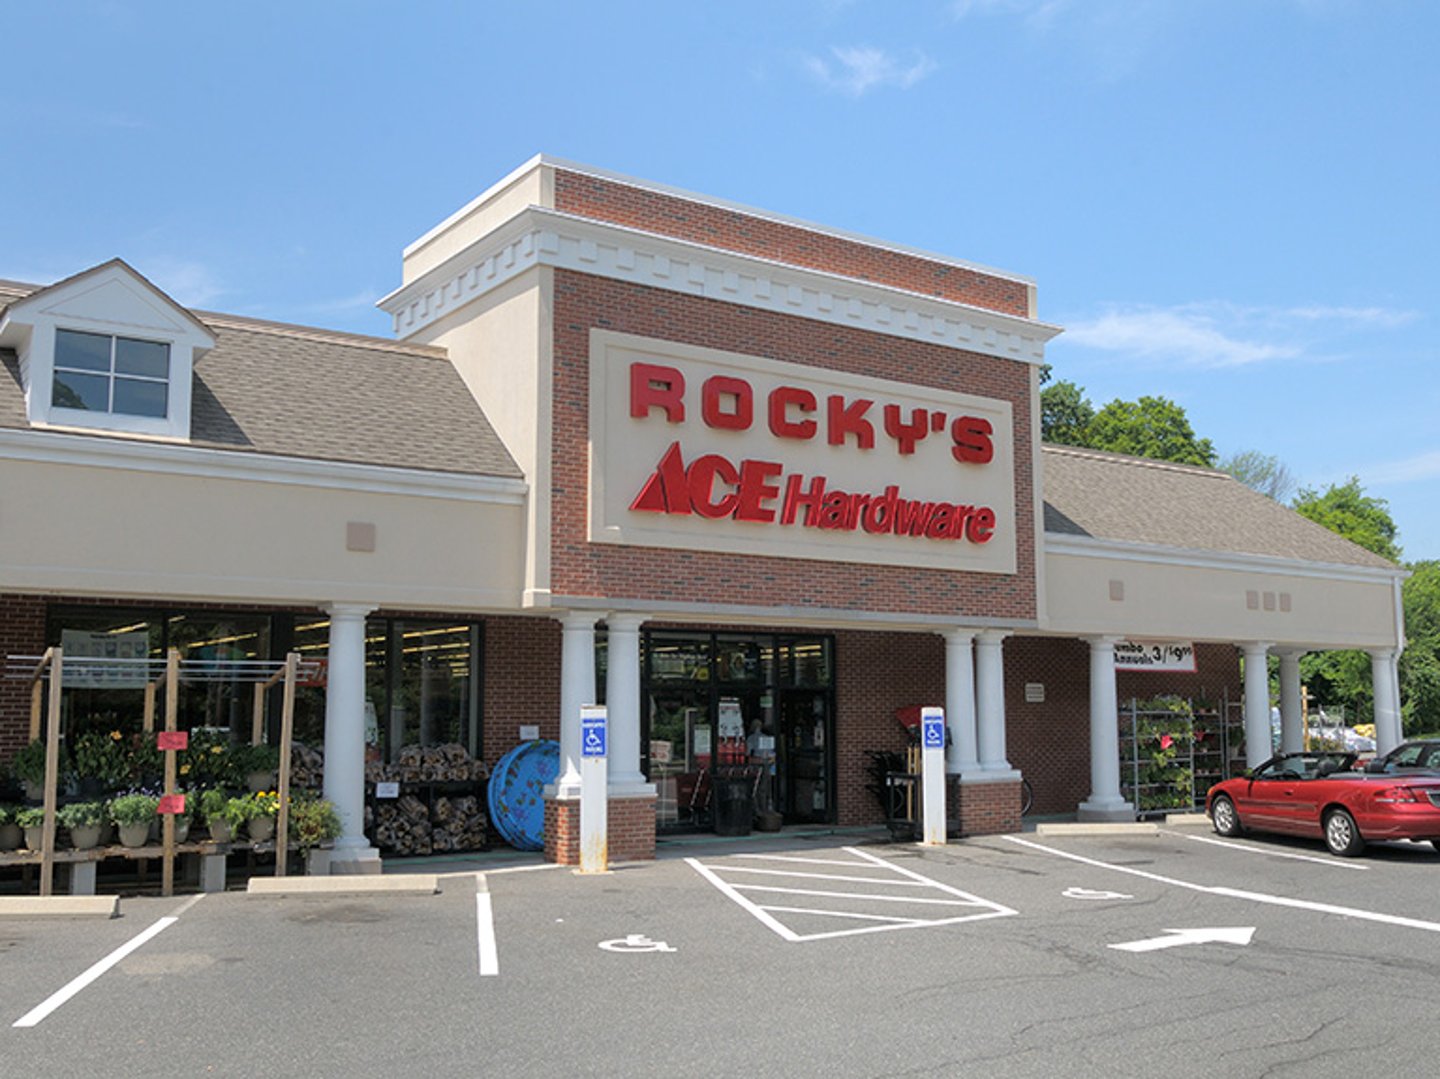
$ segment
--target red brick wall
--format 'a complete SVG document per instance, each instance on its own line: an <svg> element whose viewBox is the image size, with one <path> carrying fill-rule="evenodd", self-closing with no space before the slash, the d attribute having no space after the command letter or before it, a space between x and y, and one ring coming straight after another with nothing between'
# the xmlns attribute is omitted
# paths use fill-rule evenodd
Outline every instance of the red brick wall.
<svg viewBox="0 0 1440 1079"><path fill-rule="evenodd" d="M12 594L0 594L0 664L9 655L38 655L45 650L46 603L42 598ZM6 761L29 741L30 693L28 683L23 680L0 677L0 761Z"/></svg>
<svg viewBox="0 0 1440 1079"><path fill-rule="evenodd" d="M1089 645L1080 639L1013 637L1004 641L1008 760L1031 781L1035 794L1034 815L1071 813L1091 793L1089 777ZM1142 700L1165 694L1216 702L1239 697L1238 651L1231 645L1201 644L1196 646L1198 673L1117 672L1117 696L1122 709L1134 698ZM1044 703L1026 704L1024 683L1042 683L1046 689Z"/></svg>
<svg viewBox="0 0 1440 1079"><path fill-rule="evenodd" d="M849 328L824 326L793 316L758 312L717 301L672 294L566 271L556 271L553 454L552 590L555 594L671 600L690 604L733 603L932 613L1023 619L1035 617L1029 371L1026 365ZM1017 572L1014 576L593 544L587 542L589 335L592 326L819 367L882 377L1010 401L1014 423Z"/></svg>
<svg viewBox="0 0 1440 1079"><path fill-rule="evenodd" d="M610 863L653 859L655 855L655 798L610 799L607 804L607 858ZM545 805L545 860L564 865L578 865L580 860L580 814L578 801L562 801L548 800Z"/></svg>
<svg viewBox="0 0 1440 1079"><path fill-rule="evenodd" d="M907 736L895 717L896 709L913 705L943 705L945 700L944 641L938 634L844 632L836 634L836 770L839 825L875 824L884 820L882 805L866 787L869 750L905 751Z"/></svg>
<svg viewBox="0 0 1440 1079"><path fill-rule="evenodd" d="M492 617L485 621L483 732L483 758L492 765L505 753L519 744L519 725L539 725L541 738L559 740L561 631L560 622L550 617Z"/></svg>
<svg viewBox="0 0 1440 1079"><path fill-rule="evenodd" d="M959 804L953 812L947 805L947 816L959 820L961 836L970 836L1012 833L1021 831L1021 786L1019 782L953 783L949 790L958 798Z"/></svg>
<svg viewBox="0 0 1440 1079"><path fill-rule="evenodd" d="M724 249L894 287L1023 317L1028 315L1028 285L981 272L723 208L583 174L555 170L555 202L558 210Z"/></svg>

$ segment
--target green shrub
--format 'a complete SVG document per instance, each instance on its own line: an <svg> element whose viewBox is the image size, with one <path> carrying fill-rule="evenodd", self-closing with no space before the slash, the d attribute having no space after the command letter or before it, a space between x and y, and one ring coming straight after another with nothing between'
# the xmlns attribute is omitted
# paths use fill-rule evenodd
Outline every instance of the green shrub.
<svg viewBox="0 0 1440 1079"><path fill-rule="evenodd" d="M334 839L340 835L341 822L334 804L325 799L299 798L292 801L288 814L288 842L297 845L302 851L307 850Z"/></svg>
<svg viewBox="0 0 1440 1079"><path fill-rule="evenodd" d="M109 803L110 818L118 825L126 825L148 823L156 816L159 801L157 797L138 792L118 796Z"/></svg>
<svg viewBox="0 0 1440 1079"><path fill-rule="evenodd" d="M60 824L69 829L99 825L106 821L106 807L103 802L95 801L69 803L57 811L57 818Z"/></svg>
<svg viewBox="0 0 1440 1079"><path fill-rule="evenodd" d="M16 814L15 823L24 828L38 827L44 825L44 809L40 807L27 807L19 810Z"/></svg>

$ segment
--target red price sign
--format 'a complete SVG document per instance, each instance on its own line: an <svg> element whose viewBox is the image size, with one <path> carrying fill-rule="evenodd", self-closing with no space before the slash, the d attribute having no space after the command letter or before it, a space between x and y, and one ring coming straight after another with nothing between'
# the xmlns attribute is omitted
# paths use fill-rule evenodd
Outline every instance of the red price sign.
<svg viewBox="0 0 1440 1079"><path fill-rule="evenodd" d="M162 751L184 751L188 749L188 731L162 731L157 733L157 748Z"/></svg>
<svg viewBox="0 0 1440 1079"><path fill-rule="evenodd" d="M160 798L157 812L162 815L177 815L185 813L185 794L180 794L165 795Z"/></svg>

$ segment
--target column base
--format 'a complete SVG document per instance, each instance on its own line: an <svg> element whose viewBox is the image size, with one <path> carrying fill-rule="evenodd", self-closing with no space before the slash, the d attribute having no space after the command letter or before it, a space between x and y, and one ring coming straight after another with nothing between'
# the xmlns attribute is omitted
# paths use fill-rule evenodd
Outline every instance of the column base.
<svg viewBox="0 0 1440 1079"><path fill-rule="evenodd" d="M1013 833L1021 831L1021 786L1019 773L1012 770L962 774L950 786L949 796L955 799L956 805L947 807L948 824L958 826L959 837Z"/></svg>
<svg viewBox="0 0 1440 1079"><path fill-rule="evenodd" d="M1077 807L1076 820L1083 823L1109 823L1132 822L1136 819L1136 811L1132 804L1121 801L1113 802L1109 801L1099 802L1087 800Z"/></svg>
<svg viewBox="0 0 1440 1079"><path fill-rule="evenodd" d="M378 849L373 846L334 848L330 853L329 870L330 875L378 875L383 871Z"/></svg>
<svg viewBox="0 0 1440 1079"><path fill-rule="evenodd" d="M613 793L607 799L606 824L607 859L610 863L655 859L655 792L653 786L645 784L648 789L633 796L616 797ZM564 799L547 794L544 807L545 861L561 865L580 865L580 803L578 798Z"/></svg>

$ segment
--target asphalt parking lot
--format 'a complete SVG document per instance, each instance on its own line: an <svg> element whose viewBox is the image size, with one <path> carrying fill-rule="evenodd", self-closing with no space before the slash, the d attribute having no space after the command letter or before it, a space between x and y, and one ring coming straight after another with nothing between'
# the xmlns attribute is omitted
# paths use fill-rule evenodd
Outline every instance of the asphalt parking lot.
<svg viewBox="0 0 1440 1079"><path fill-rule="evenodd" d="M440 878L438 895L269 897L232 893L171 900L127 898L113 921L0 921L0 1056L16 1074L295 1075L678 1075L940 1075L1055 1076L1432 1074L1440 1043L1430 1015L1440 984L1440 854L1418 843L1376 845L1364 859L1334 859L1320 845L1268 839L1223 840L1194 825L1141 834L996 836L928 848L822 836L802 841L700 845L596 877L522 864ZM148 938L89 981L84 972L147 933Z"/></svg>

